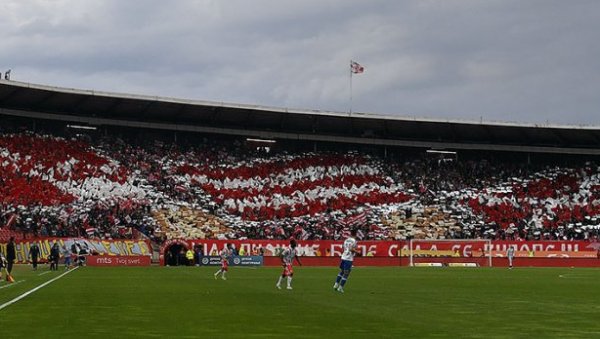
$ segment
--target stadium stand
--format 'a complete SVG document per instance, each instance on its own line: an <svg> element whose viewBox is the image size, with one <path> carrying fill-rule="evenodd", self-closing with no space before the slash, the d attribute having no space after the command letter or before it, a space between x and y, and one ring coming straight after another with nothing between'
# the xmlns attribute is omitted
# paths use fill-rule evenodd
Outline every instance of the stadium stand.
<svg viewBox="0 0 600 339"><path fill-rule="evenodd" d="M600 129L587 126L543 126L522 124L445 121L354 113L311 111L89 91L0 80L0 237L65 236L104 238L149 238L159 243L172 238L265 239L340 239L353 227L360 228L359 239L538 239L543 240L596 239L600 230L600 181L598 164ZM460 156L426 153L437 148L457 151ZM276 144L260 144L250 138L277 138Z"/></svg>
<svg viewBox="0 0 600 339"><path fill-rule="evenodd" d="M294 151L283 147L266 152L262 148L246 147L244 138L224 139L205 137L198 143L168 142L158 139L136 140L106 131L99 135L55 131L42 133L4 124L0 136L0 214L1 236L79 236L103 238L126 238L147 237L159 243L171 238L249 238L280 239L294 237L301 239L339 239L352 227L360 228L359 237L365 239L446 239L450 238L523 239L597 239L600 227L600 177L598 165L583 161L575 166L558 166L557 162L530 164L485 158L460 160L422 154L405 154L400 157L384 157L361 151Z"/></svg>

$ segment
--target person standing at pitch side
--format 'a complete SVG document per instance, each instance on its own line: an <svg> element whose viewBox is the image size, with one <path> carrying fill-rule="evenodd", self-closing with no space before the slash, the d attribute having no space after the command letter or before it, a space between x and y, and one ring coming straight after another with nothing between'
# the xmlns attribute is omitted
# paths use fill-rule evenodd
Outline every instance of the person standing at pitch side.
<svg viewBox="0 0 600 339"><path fill-rule="evenodd" d="M15 246L14 237L11 237L8 244L7 245L6 249L7 253L6 255L7 265L7 280L10 280L10 278L14 262L16 259L16 250Z"/></svg>
<svg viewBox="0 0 600 339"><path fill-rule="evenodd" d="M30 247L29 251L29 255L30 257L33 269L35 271L37 270L39 254L40 254L40 250L38 245L34 242Z"/></svg>
<svg viewBox="0 0 600 339"><path fill-rule="evenodd" d="M50 270L58 270L58 264L60 256L60 251L59 247L58 242L55 242L50 251L50 259L49 257L50 263Z"/></svg>

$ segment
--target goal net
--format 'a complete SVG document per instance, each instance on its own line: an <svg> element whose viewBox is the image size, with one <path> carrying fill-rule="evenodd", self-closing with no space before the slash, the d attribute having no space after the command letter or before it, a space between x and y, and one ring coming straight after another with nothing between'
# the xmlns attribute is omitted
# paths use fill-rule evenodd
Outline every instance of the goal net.
<svg viewBox="0 0 600 339"><path fill-rule="evenodd" d="M414 239L409 241L408 248L404 251L409 258L410 266L432 266L436 267L447 266L469 267L492 266L492 248L490 240L479 240L475 239L463 240L426 240Z"/></svg>

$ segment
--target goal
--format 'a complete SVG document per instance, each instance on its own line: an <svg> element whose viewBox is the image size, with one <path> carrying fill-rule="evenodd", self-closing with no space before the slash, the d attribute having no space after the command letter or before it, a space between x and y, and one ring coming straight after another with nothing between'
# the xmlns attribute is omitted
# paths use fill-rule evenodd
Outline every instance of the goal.
<svg viewBox="0 0 600 339"><path fill-rule="evenodd" d="M457 267L469 267L492 266L492 250L491 240L480 239L472 239L464 240L460 239L444 240L427 240L413 239L409 241L407 251L410 266L429 266L440 267L444 266Z"/></svg>

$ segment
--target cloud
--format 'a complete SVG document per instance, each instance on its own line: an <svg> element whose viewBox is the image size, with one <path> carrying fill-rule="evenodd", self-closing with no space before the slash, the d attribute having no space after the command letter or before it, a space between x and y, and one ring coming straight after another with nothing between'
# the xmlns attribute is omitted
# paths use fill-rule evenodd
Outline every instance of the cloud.
<svg viewBox="0 0 600 339"><path fill-rule="evenodd" d="M335 0L283 1L279 0L237 1L206 0L166 2L157 0L111 1L73 0L51 1L29 1L7 0L0 3L3 19L0 23L0 68L12 68L15 80L70 87L286 107L343 111L349 110L349 60L355 59L365 66L366 72L353 78L353 107L355 111L410 116L486 120L580 124L600 124L599 106L600 51L595 39L600 26L595 17L600 9L598 1L519 1L515 0L383 1Z"/></svg>

